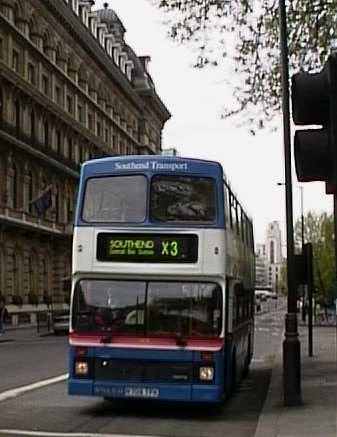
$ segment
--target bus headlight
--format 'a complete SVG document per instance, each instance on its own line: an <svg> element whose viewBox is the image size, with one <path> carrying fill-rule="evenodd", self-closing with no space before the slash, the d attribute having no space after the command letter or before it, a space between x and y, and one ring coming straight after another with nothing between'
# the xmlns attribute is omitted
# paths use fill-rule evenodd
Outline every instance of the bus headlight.
<svg viewBox="0 0 337 437"><path fill-rule="evenodd" d="M75 366L75 374L79 376L84 376L88 375L89 371L88 361L76 361Z"/></svg>
<svg viewBox="0 0 337 437"><path fill-rule="evenodd" d="M200 367L199 372L199 377L201 381L212 381L214 377L214 368L212 367Z"/></svg>

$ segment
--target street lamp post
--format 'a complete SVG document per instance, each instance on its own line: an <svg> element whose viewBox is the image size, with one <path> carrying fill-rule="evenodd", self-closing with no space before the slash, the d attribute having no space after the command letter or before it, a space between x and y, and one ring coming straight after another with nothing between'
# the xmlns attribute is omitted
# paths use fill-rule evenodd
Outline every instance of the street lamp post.
<svg viewBox="0 0 337 437"><path fill-rule="evenodd" d="M301 246L302 252L303 254L304 240L305 240L304 237L305 233L304 228L304 211L303 192L303 186L300 185L296 187L301 190L300 206L301 210ZM277 185L280 186L284 186L287 185L283 182L277 182Z"/></svg>
<svg viewBox="0 0 337 437"><path fill-rule="evenodd" d="M304 237L305 233L304 228L304 210L303 193L303 189L304 187L300 185L297 186L301 192L300 202L301 214L301 248L302 256L304 253L304 242L305 238ZM302 316L302 321L305 321L305 307L304 305L306 296L305 292L305 288L303 288L302 304L302 308L301 312ZM277 182L278 187L279 186L284 186L287 185L283 182Z"/></svg>
<svg viewBox="0 0 337 437"><path fill-rule="evenodd" d="M303 186L298 186L298 187L301 191L301 238L302 248L302 252L303 254L304 242L304 220L303 203Z"/></svg>
<svg viewBox="0 0 337 437"><path fill-rule="evenodd" d="M301 186L297 187L301 190L301 243L302 255L304 255L304 223L303 202L303 186ZM302 304L301 313L302 321L305 322L306 316L306 304L305 306L306 300L307 288L306 286L302 286L302 290L303 294L302 299Z"/></svg>
<svg viewBox="0 0 337 437"><path fill-rule="evenodd" d="M284 144L285 180L286 202L287 244L287 275L288 297L287 313L285 319L285 338L283 344L283 376L284 404L287 406L296 406L302 404L301 391L300 352L300 343L298 338L297 317L297 300L295 284L294 267L294 248L293 225L292 187L291 166L290 116L289 105L289 75L286 10L285 0L279 0L280 46L281 55L282 99L283 124Z"/></svg>

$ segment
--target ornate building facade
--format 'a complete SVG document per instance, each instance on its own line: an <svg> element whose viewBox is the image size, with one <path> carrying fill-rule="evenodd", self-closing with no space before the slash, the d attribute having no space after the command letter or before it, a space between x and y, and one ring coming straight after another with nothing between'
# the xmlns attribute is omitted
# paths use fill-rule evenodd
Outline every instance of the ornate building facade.
<svg viewBox="0 0 337 437"><path fill-rule="evenodd" d="M278 221L269 222L266 232L266 239L264 244L257 244L256 249L256 288L269 288L278 294L280 288L281 270L283 264L282 247L282 240L280 227Z"/></svg>
<svg viewBox="0 0 337 437"><path fill-rule="evenodd" d="M72 217L80 164L87 159L109 155L130 154L160 154L162 128L171 115L157 94L147 67L150 57L138 57L124 41L125 28L113 10L106 3L103 10L93 10L93 0L0 0L0 295L4 295L8 303L34 303L46 301L61 302L65 299L61 282L70 275L71 263Z"/></svg>

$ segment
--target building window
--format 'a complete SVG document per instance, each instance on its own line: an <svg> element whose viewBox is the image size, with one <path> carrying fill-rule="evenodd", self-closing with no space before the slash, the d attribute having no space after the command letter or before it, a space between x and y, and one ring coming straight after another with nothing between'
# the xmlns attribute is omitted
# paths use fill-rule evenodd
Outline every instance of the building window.
<svg viewBox="0 0 337 437"><path fill-rule="evenodd" d="M0 59L3 59L4 55L4 43L2 38L0 38Z"/></svg>
<svg viewBox="0 0 337 437"><path fill-rule="evenodd" d="M73 111L73 104L72 97L68 95L67 98L67 111L70 113L74 112Z"/></svg>
<svg viewBox="0 0 337 437"><path fill-rule="evenodd" d="M270 244L270 263L273 264L274 264L274 258L275 260L274 253L274 241L271 241Z"/></svg>
<svg viewBox="0 0 337 437"><path fill-rule="evenodd" d="M49 94L49 80L47 76L46 75L42 75L42 91L44 95L48 96Z"/></svg>
<svg viewBox="0 0 337 437"><path fill-rule="evenodd" d="M19 53L14 49L13 48L12 57L12 68L15 72L19 72Z"/></svg>
<svg viewBox="0 0 337 437"><path fill-rule="evenodd" d="M32 84L33 85L35 85L36 81L35 80L35 68L33 64L29 63L28 66L28 82Z"/></svg>
<svg viewBox="0 0 337 437"><path fill-rule="evenodd" d="M93 118L92 114L89 113L88 116L88 126L89 130L92 130L93 128Z"/></svg>
<svg viewBox="0 0 337 437"><path fill-rule="evenodd" d="M44 289L43 292L47 294L49 291L48 270L49 270L48 267L47 260L45 259L43 259L43 265L42 263L43 273L43 285Z"/></svg>
<svg viewBox="0 0 337 437"><path fill-rule="evenodd" d="M48 121L45 121L44 124L44 145L47 146L48 146L49 142L49 125Z"/></svg>
<svg viewBox="0 0 337 437"><path fill-rule="evenodd" d="M67 223L72 224L73 222L73 205L72 198L70 197L68 198L67 213L68 211Z"/></svg>
<svg viewBox="0 0 337 437"><path fill-rule="evenodd" d="M73 143L72 138L68 138L68 156L71 161L73 158Z"/></svg>
<svg viewBox="0 0 337 437"><path fill-rule="evenodd" d="M1 290L5 290L6 278L7 270L7 266L5 263L5 251L1 246L0 248L0 288Z"/></svg>
<svg viewBox="0 0 337 437"><path fill-rule="evenodd" d="M16 166L14 165L12 169L12 171L11 182L10 187L11 205L13 209L17 209L18 207L18 172Z"/></svg>
<svg viewBox="0 0 337 437"><path fill-rule="evenodd" d="M28 176L28 211L31 215L33 212L33 206L32 202L33 198L33 176L31 171Z"/></svg>
<svg viewBox="0 0 337 437"><path fill-rule="evenodd" d="M34 255L30 255L28 259L28 271L29 287L29 291L31 292L35 292L35 279L36 273L35 275L36 270L34 267Z"/></svg>
<svg viewBox="0 0 337 437"><path fill-rule="evenodd" d="M17 256L14 252L12 256L13 268L13 279L12 284L13 282L13 288L12 292L17 295L21 295L22 291L21 286L20 288L21 274L21 256L19 255Z"/></svg>
<svg viewBox="0 0 337 437"><path fill-rule="evenodd" d="M105 142L108 143L108 139L109 135L108 136L109 131L108 133L108 128L106 128L105 131Z"/></svg>
<svg viewBox="0 0 337 437"><path fill-rule="evenodd" d="M55 220L58 224L60 216L59 205L59 195L58 190L55 195Z"/></svg>
<svg viewBox="0 0 337 437"><path fill-rule="evenodd" d="M35 114L34 110L31 111L30 120L30 124L31 130L30 128L31 136L31 140L33 140L34 142L35 136Z"/></svg>
<svg viewBox="0 0 337 437"><path fill-rule="evenodd" d="M79 153L80 155L80 162L86 161L85 160L85 150L83 145L80 145Z"/></svg>
<svg viewBox="0 0 337 437"><path fill-rule="evenodd" d="M20 121L21 114L20 107L20 103L18 99L16 99L15 104L15 122L16 130L19 131L21 127L21 119Z"/></svg>
<svg viewBox="0 0 337 437"><path fill-rule="evenodd" d="M79 105L78 106L78 118L79 122L83 123L84 119L84 117L83 106Z"/></svg>
<svg viewBox="0 0 337 437"><path fill-rule="evenodd" d="M58 86L56 86L55 89L55 97L56 103L60 105L62 104L61 93L61 88Z"/></svg>
<svg viewBox="0 0 337 437"><path fill-rule="evenodd" d="M98 120L97 123L96 135L100 137L101 135L101 124Z"/></svg>
<svg viewBox="0 0 337 437"><path fill-rule="evenodd" d="M0 89L0 126L1 126L3 119L3 112L4 106L3 99L4 101L3 96L3 92L1 88Z"/></svg>
<svg viewBox="0 0 337 437"><path fill-rule="evenodd" d="M56 131L56 150L59 155L61 152L61 133L58 129L58 131Z"/></svg>

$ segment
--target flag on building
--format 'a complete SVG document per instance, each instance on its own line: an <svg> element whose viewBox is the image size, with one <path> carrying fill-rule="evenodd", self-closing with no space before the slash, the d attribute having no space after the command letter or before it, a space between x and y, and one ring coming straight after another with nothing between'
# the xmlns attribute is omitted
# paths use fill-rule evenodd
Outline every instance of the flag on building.
<svg viewBox="0 0 337 437"><path fill-rule="evenodd" d="M52 188L50 184L40 195L39 197L32 201L32 205L33 205L38 215L39 216L43 216L48 208L51 207L52 203Z"/></svg>

